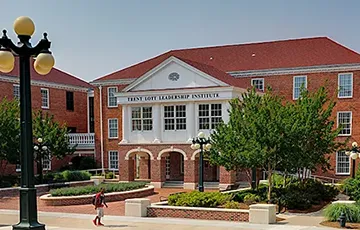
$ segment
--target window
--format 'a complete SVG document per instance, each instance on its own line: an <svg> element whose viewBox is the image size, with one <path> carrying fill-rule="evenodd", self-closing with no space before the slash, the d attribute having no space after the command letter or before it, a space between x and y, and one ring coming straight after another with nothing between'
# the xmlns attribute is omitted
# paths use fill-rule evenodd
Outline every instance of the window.
<svg viewBox="0 0 360 230"><path fill-rule="evenodd" d="M353 94L353 74L351 73L344 73L338 75L338 85L339 89L338 96L340 98L351 98Z"/></svg>
<svg viewBox="0 0 360 230"><path fill-rule="evenodd" d="M42 106L40 107L48 109L49 107L49 89L45 89L43 88L42 87L41 92Z"/></svg>
<svg viewBox="0 0 360 230"><path fill-rule="evenodd" d="M89 97L89 103L88 101L89 105L89 131L90 133L94 133L95 124L94 115L94 97Z"/></svg>
<svg viewBox="0 0 360 230"><path fill-rule="evenodd" d="M67 127L67 131L70 133L76 133L77 132L77 128L75 127Z"/></svg>
<svg viewBox="0 0 360 230"><path fill-rule="evenodd" d="M109 151L109 169L112 170L116 170L120 169L118 167L118 151Z"/></svg>
<svg viewBox="0 0 360 230"><path fill-rule="evenodd" d="M117 87L108 87L108 107L117 107L117 100L115 95L113 94L117 92Z"/></svg>
<svg viewBox="0 0 360 230"><path fill-rule="evenodd" d="M152 129L152 107L133 107L132 110L132 131L151 131Z"/></svg>
<svg viewBox="0 0 360 230"><path fill-rule="evenodd" d="M109 132L108 137L111 138L118 138L118 119L114 118L112 119L108 119L108 128Z"/></svg>
<svg viewBox="0 0 360 230"><path fill-rule="evenodd" d="M306 90L307 86L307 76L295 76L293 80L293 99L295 100L299 98L301 93L301 89L303 86Z"/></svg>
<svg viewBox="0 0 360 230"><path fill-rule="evenodd" d="M21 172L21 165L20 164L16 164L16 172Z"/></svg>
<svg viewBox="0 0 360 230"><path fill-rule="evenodd" d="M74 111L74 93L72 92L67 91L66 94L66 109L70 111Z"/></svg>
<svg viewBox="0 0 360 230"><path fill-rule="evenodd" d="M42 163L43 167L43 170L51 170L51 160L48 158L50 157L46 158L47 159L44 158Z"/></svg>
<svg viewBox="0 0 360 230"><path fill-rule="evenodd" d="M251 85L257 89L263 91L264 91L264 79L262 78L254 78L256 79L251 79Z"/></svg>
<svg viewBox="0 0 360 230"><path fill-rule="evenodd" d="M15 99L20 99L20 86L18 85L13 85L13 95Z"/></svg>
<svg viewBox="0 0 360 230"><path fill-rule="evenodd" d="M186 105L178 105L174 106L164 106L164 125L165 130L186 130Z"/></svg>
<svg viewBox="0 0 360 230"><path fill-rule="evenodd" d="M222 105L220 104L200 104L199 107L199 129L215 129L218 124L222 122Z"/></svg>
<svg viewBox="0 0 360 230"><path fill-rule="evenodd" d="M350 162L349 155L348 157L345 153L345 151L338 151L336 154L336 174L350 175Z"/></svg>
<svg viewBox="0 0 360 230"><path fill-rule="evenodd" d="M342 129L339 134L339 136L349 136L351 135L352 121L352 112L338 112L337 117L338 128L340 125L342 128Z"/></svg>

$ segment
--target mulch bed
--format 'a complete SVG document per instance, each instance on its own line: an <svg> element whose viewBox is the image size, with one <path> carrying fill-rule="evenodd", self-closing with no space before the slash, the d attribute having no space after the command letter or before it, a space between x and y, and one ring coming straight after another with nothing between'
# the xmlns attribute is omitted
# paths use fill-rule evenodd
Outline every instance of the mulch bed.
<svg viewBox="0 0 360 230"><path fill-rule="evenodd" d="M328 221L324 221L320 223L322 225L327 227L340 228L340 226L339 222L332 222ZM360 223L346 223L346 225L345 229L360 229Z"/></svg>
<svg viewBox="0 0 360 230"><path fill-rule="evenodd" d="M315 212L319 211L325 207L325 206L329 204L329 202L322 202L321 204L317 205L312 205L312 207L308 209L304 210L287 210L287 212L292 213L303 213L303 214Z"/></svg>

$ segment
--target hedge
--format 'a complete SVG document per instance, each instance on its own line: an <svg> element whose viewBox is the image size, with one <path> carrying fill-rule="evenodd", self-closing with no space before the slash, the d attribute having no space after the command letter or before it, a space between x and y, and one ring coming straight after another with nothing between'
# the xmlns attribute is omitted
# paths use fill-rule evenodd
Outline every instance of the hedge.
<svg viewBox="0 0 360 230"><path fill-rule="evenodd" d="M168 199L168 204L174 206L178 206L199 207L216 207L222 205L231 200L232 196L228 194L223 194L219 192L204 192L192 191L194 192L186 193L182 193L170 195Z"/></svg>

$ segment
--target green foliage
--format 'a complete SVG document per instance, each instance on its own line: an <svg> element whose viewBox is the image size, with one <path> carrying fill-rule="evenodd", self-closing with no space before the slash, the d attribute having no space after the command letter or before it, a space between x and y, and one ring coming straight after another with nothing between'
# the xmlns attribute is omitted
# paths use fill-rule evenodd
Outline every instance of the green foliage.
<svg viewBox="0 0 360 230"><path fill-rule="evenodd" d="M358 204L330 204L325 210L325 216L329 222L330 221L337 222L342 212L343 213L344 213L346 217L346 221L348 222L355 223L359 223L360 221L360 205Z"/></svg>
<svg viewBox="0 0 360 230"><path fill-rule="evenodd" d="M117 192L126 191L137 189L145 187L146 183L144 182L134 182L130 183L118 183L104 184L96 186L88 186L78 187L62 188L58 189L50 190L50 194L53 196L71 196L86 195L93 194L99 192L101 188L105 188L105 193Z"/></svg>
<svg viewBox="0 0 360 230"><path fill-rule="evenodd" d="M4 176L0 176L0 188L4 188L11 187L18 185L20 182L20 178L18 176L14 175L8 175Z"/></svg>
<svg viewBox="0 0 360 230"><path fill-rule="evenodd" d="M241 207L240 208L240 203L232 200L233 201L228 201L224 204L224 208L229 209L240 209Z"/></svg>
<svg viewBox="0 0 360 230"><path fill-rule="evenodd" d="M67 170L62 172L56 173L46 173L44 176L44 183L53 183L64 182L77 181L81 181L90 180L91 175L89 172L85 171L71 171Z"/></svg>
<svg viewBox="0 0 360 230"><path fill-rule="evenodd" d="M249 204L247 205L253 204L257 202L261 201L261 199L259 195L253 194L247 194L244 198L244 203Z"/></svg>
<svg viewBox="0 0 360 230"><path fill-rule="evenodd" d="M219 192L202 192L195 191L188 193L174 194L169 196L168 200L168 204L174 206L178 206L199 207L216 207L225 204L226 202L231 200L232 196L228 194L223 194Z"/></svg>
<svg viewBox="0 0 360 230"><path fill-rule="evenodd" d="M95 169L96 167L96 162L94 158L85 156L76 156L71 159L72 165L68 167L73 170L78 170Z"/></svg>
<svg viewBox="0 0 360 230"><path fill-rule="evenodd" d="M109 172L105 174L105 179L115 179L116 177L113 172Z"/></svg>
<svg viewBox="0 0 360 230"><path fill-rule="evenodd" d="M3 98L0 102L0 161L5 160L8 162L13 164L20 163L19 159L20 151L20 124L19 120L20 116L19 104L18 100L7 100L7 98Z"/></svg>

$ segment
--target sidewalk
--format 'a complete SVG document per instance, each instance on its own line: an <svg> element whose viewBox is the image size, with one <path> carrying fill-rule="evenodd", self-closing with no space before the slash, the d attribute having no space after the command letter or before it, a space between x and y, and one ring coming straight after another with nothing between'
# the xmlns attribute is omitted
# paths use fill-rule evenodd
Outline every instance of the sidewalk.
<svg viewBox="0 0 360 230"><path fill-rule="evenodd" d="M334 228L289 225L284 223L273 225L263 225L244 223L220 221L210 221L203 220L181 219L159 218L141 218L118 216L105 216L104 221L105 227L97 227L93 225L91 221L94 217L93 215L81 214L54 213L52 212L39 212L39 219L41 223L45 223L48 229L75 230L98 229L129 230L233 230L296 230L329 230ZM12 229L11 225L18 222L18 211L10 210L0 210L0 230L10 230Z"/></svg>

